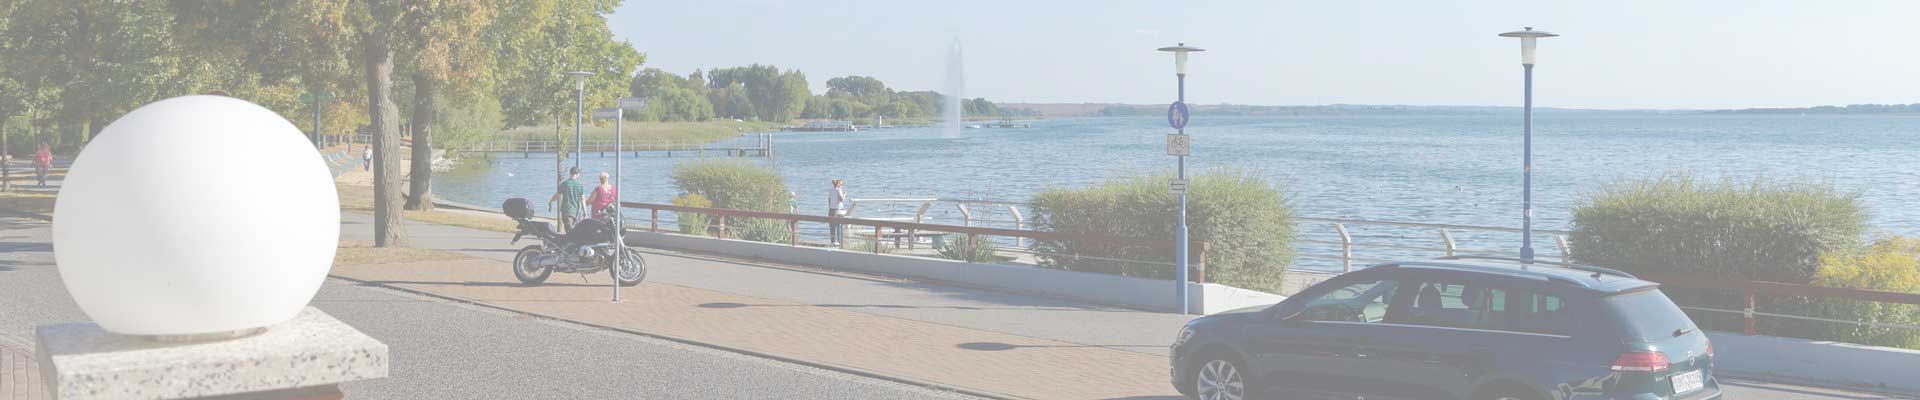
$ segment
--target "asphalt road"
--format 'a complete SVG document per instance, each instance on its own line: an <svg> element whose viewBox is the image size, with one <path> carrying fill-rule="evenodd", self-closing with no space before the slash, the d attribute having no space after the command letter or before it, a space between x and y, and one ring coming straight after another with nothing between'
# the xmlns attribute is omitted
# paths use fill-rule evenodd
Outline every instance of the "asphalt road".
<svg viewBox="0 0 1920 400"><path fill-rule="evenodd" d="M969 398L958 394L706 348L471 306L330 279L311 304L389 345L393 362L389 379L342 385L350 399L599 399L640 398L941 399ZM37 221L0 215L0 338L17 347L31 343L33 325L87 320L70 300L53 265L46 224Z"/></svg>
<svg viewBox="0 0 1920 400"><path fill-rule="evenodd" d="M376 399L470 398L474 399L627 398L951 399L967 397L958 394L761 358L488 309L330 279L312 304L391 346L394 363L389 379L343 385L349 398ZM28 345L34 325L87 320L68 297L53 266L49 230L44 222L0 214L0 340L15 346ZM1722 377L1729 399L1783 400L1792 399L1914 399L1892 396Z"/></svg>

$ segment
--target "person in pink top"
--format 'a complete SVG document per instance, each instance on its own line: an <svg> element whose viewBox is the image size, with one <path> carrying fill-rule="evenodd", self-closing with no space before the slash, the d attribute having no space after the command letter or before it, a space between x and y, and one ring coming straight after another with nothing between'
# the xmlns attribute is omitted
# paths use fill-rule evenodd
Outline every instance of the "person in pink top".
<svg viewBox="0 0 1920 400"><path fill-rule="evenodd" d="M615 200L615 187L610 183L608 174L604 172L599 174L600 184L592 191L587 200L591 209L591 215L595 218L605 218L609 216L612 210L612 205Z"/></svg>

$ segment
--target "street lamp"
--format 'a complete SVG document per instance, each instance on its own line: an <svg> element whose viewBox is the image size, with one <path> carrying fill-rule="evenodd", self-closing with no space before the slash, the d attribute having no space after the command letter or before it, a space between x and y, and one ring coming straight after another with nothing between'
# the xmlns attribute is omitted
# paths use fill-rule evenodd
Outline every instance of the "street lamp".
<svg viewBox="0 0 1920 400"><path fill-rule="evenodd" d="M1177 157L1178 168L1176 181L1170 183L1170 188L1178 197L1178 223L1176 229L1176 294L1181 313L1186 314L1190 312L1188 289L1189 273L1187 210L1185 159L1189 152L1190 140L1184 133L1184 127L1188 118L1188 110L1184 102L1184 83L1188 53L1204 51L1204 49L1189 46L1179 42L1176 46L1159 48L1158 51L1174 52L1178 91L1177 101L1169 108L1169 123L1178 132L1169 138L1169 154Z"/></svg>
<svg viewBox="0 0 1920 400"><path fill-rule="evenodd" d="M1555 37L1559 35L1542 31L1536 31L1531 27L1526 27L1521 31L1516 31L1499 34L1503 37L1521 38L1522 63L1524 71L1523 142L1523 243L1520 253L1521 259L1530 260L1534 258L1531 224L1532 211L1531 204L1531 119L1532 97L1532 78L1535 61L1535 51L1536 41L1540 38Z"/></svg>
<svg viewBox="0 0 1920 400"><path fill-rule="evenodd" d="M576 98L577 102L576 115L576 151L574 152L575 164L576 170L580 167L583 148L581 129L582 121L584 110L584 87L586 80L594 74L586 71L574 71L564 73L564 75L575 78L576 84Z"/></svg>

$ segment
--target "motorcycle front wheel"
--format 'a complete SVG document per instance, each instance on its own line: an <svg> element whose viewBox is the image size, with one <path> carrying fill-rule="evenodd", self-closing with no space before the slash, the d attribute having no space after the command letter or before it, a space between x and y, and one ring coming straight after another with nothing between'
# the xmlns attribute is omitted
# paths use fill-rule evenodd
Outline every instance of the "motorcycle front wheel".
<svg viewBox="0 0 1920 400"><path fill-rule="evenodd" d="M524 248L517 253L513 262L513 271L516 278L524 284L539 284L545 281L551 274L551 269L535 265L533 258L542 254L543 249L538 245Z"/></svg>
<svg viewBox="0 0 1920 400"><path fill-rule="evenodd" d="M622 264L620 268L612 269L615 276L623 287L629 287L637 285L645 279L647 272L644 260L641 256L640 252L632 248L623 248L620 263Z"/></svg>

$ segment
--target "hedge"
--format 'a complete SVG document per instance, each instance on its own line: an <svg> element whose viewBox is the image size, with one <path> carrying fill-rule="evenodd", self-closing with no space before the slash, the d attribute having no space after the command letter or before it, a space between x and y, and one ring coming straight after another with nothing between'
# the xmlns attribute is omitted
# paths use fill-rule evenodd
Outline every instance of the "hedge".
<svg viewBox="0 0 1920 400"><path fill-rule="evenodd" d="M1572 257L1576 262L1617 268L1636 273L1654 273L1685 277L1807 284L1877 290L1920 292L1920 241L1901 238L1886 239L1869 248L1862 245L1869 213L1854 194L1837 190L1830 185L1760 179L1747 182L1702 183L1690 175L1678 174L1621 182L1596 191L1573 210ZM1920 325L1920 306L1831 299L1761 296L1754 303L1759 311L1834 319ZM1841 323L1760 317L1755 326L1764 334L1920 349L1920 332ZM1672 288L1665 291L1681 305L1726 309L1745 308L1745 295L1733 291ZM1688 312L1705 329L1739 331L1745 327L1741 315L1712 312Z"/></svg>
<svg viewBox="0 0 1920 400"><path fill-rule="evenodd" d="M725 209L787 213L787 192L783 181L775 171L768 167L736 159L701 159L681 163L675 166L672 175L675 187L687 194L700 196L711 201L711 207ZM786 243L790 234L784 221L755 218L730 218L725 221L729 236L749 240L780 243Z"/></svg>
<svg viewBox="0 0 1920 400"><path fill-rule="evenodd" d="M1655 272L1699 277L1728 278L1802 284L1811 282L1822 255L1857 247L1867 227L1867 212L1854 193L1841 192L1828 185L1805 183L1783 183L1760 179L1749 182L1700 183L1690 175L1680 174L1617 183L1592 194L1572 211L1571 257L1579 262L1612 267L1632 272Z"/></svg>
<svg viewBox="0 0 1920 400"><path fill-rule="evenodd" d="M1200 174L1191 179L1188 204L1189 232L1192 240L1208 242L1206 271L1209 281L1248 289L1275 292L1281 291L1283 275L1293 259L1294 213L1281 189L1256 173L1222 170ZM1033 227L1038 230L1136 238L1173 239L1177 218L1177 199L1168 192L1169 173L1114 178L1091 187L1076 189L1050 188L1032 197ZM1042 267L1170 280L1174 275L1172 249L1114 245L1109 243L1066 242L1041 240L1034 245ZM1104 260L1100 258L1153 262L1149 263ZM1197 262L1199 248L1190 249Z"/></svg>

